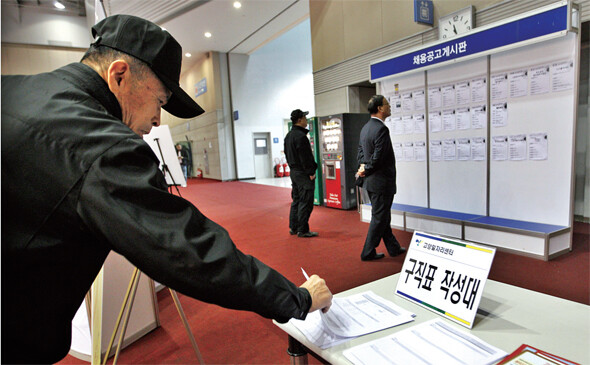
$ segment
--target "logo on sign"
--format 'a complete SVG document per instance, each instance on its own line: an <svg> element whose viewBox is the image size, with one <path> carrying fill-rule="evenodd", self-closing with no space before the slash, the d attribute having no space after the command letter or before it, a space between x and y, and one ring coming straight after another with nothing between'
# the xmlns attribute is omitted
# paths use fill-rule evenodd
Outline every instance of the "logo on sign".
<svg viewBox="0 0 590 365"><path fill-rule="evenodd" d="M433 25L433 2L430 0L414 0L414 21L425 24Z"/></svg>

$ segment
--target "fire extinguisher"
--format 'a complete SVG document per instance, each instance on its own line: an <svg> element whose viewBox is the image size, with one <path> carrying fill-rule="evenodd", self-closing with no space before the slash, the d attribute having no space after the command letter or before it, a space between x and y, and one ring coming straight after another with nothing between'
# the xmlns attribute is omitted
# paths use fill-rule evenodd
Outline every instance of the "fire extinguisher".
<svg viewBox="0 0 590 365"><path fill-rule="evenodd" d="M197 169L196 178L202 179L200 178L203 178L203 173L202 169L199 168Z"/></svg>
<svg viewBox="0 0 590 365"><path fill-rule="evenodd" d="M290 176L290 169L288 165L288 164L284 158L282 160L283 164L284 174L284 176Z"/></svg>
<svg viewBox="0 0 590 365"><path fill-rule="evenodd" d="M277 158L275 158L275 171L276 177L283 177L284 175L284 168L279 159Z"/></svg>

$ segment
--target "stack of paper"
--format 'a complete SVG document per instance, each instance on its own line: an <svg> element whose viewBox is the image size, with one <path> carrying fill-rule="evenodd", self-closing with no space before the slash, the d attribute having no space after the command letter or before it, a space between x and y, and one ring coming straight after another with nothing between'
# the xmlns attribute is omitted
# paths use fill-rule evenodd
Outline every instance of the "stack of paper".
<svg viewBox="0 0 590 365"><path fill-rule="evenodd" d="M318 311L308 314L305 321L292 319L291 323L303 333L310 342L323 349L333 346L353 338L412 321L414 314L375 294L370 291L342 298L334 298L330 310L325 314Z"/></svg>
<svg viewBox="0 0 590 365"><path fill-rule="evenodd" d="M435 319L398 332L392 335L351 348L343 352L344 356L356 365L429 364L445 365L450 364L475 364L482 365L495 363L505 357L507 353L466 332L457 329L451 324L441 319Z"/></svg>

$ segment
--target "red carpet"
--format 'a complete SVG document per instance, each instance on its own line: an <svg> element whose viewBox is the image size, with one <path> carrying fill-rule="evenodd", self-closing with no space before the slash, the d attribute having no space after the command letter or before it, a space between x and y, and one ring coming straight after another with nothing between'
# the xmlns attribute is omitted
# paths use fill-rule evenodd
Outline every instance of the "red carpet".
<svg viewBox="0 0 590 365"><path fill-rule="evenodd" d="M300 268L304 268L309 274L315 273L325 278L333 294L401 271L404 257L387 258L374 262L361 262L360 253L369 224L360 222L357 211L343 211L315 206L310 221L311 230L319 232L319 237L305 239L289 235L288 218L290 199L290 189L239 182L222 182L192 179L187 188L181 189L182 196L196 205L206 215L226 228L239 249L258 258L276 269L298 285L304 281ZM181 301L206 364L288 364L287 347L287 336L268 320L251 313L230 310L199 302L180 294ZM590 281L589 224L575 224L573 252L548 262L500 252L496 254L490 275L491 279L590 305ZM125 349L119 358L121 364L139 363L144 364L179 364L198 363L167 289L158 294L162 326ZM394 233L403 246L407 247L412 233L395 230ZM58 364L86 364L80 360L69 356ZM309 357L310 363L318 363L315 359ZM386 252L381 245L378 251Z"/></svg>

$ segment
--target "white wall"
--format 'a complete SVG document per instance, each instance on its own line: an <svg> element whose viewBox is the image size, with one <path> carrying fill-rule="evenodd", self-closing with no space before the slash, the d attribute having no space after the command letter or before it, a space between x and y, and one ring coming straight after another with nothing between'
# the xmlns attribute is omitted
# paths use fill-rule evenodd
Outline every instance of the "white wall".
<svg viewBox="0 0 590 365"><path fill-rule="evenodd" d="M21 9L20 12L16 6L2 6L1 23L1 34L2 42L41 45L47 45L88 48L92 40L90 31L85 17L77 17L55 14L44 14L34 9Z"/></svg>
<svg viewBox="0 0 590 365"><path fill-rule="evenodd" d="M271 132L272 159L283 157L283 120L289 118L292 110L297 108L310 111L310 117L315 115L314 104L310 24L309 18L250 55L230 54L230 72L233 109L239 111L239 119L234 123L237 163L237 179L255 178L255 170L252 137L254 133ZM272 142L272 138L279 138L279 143Z"/></svg>

